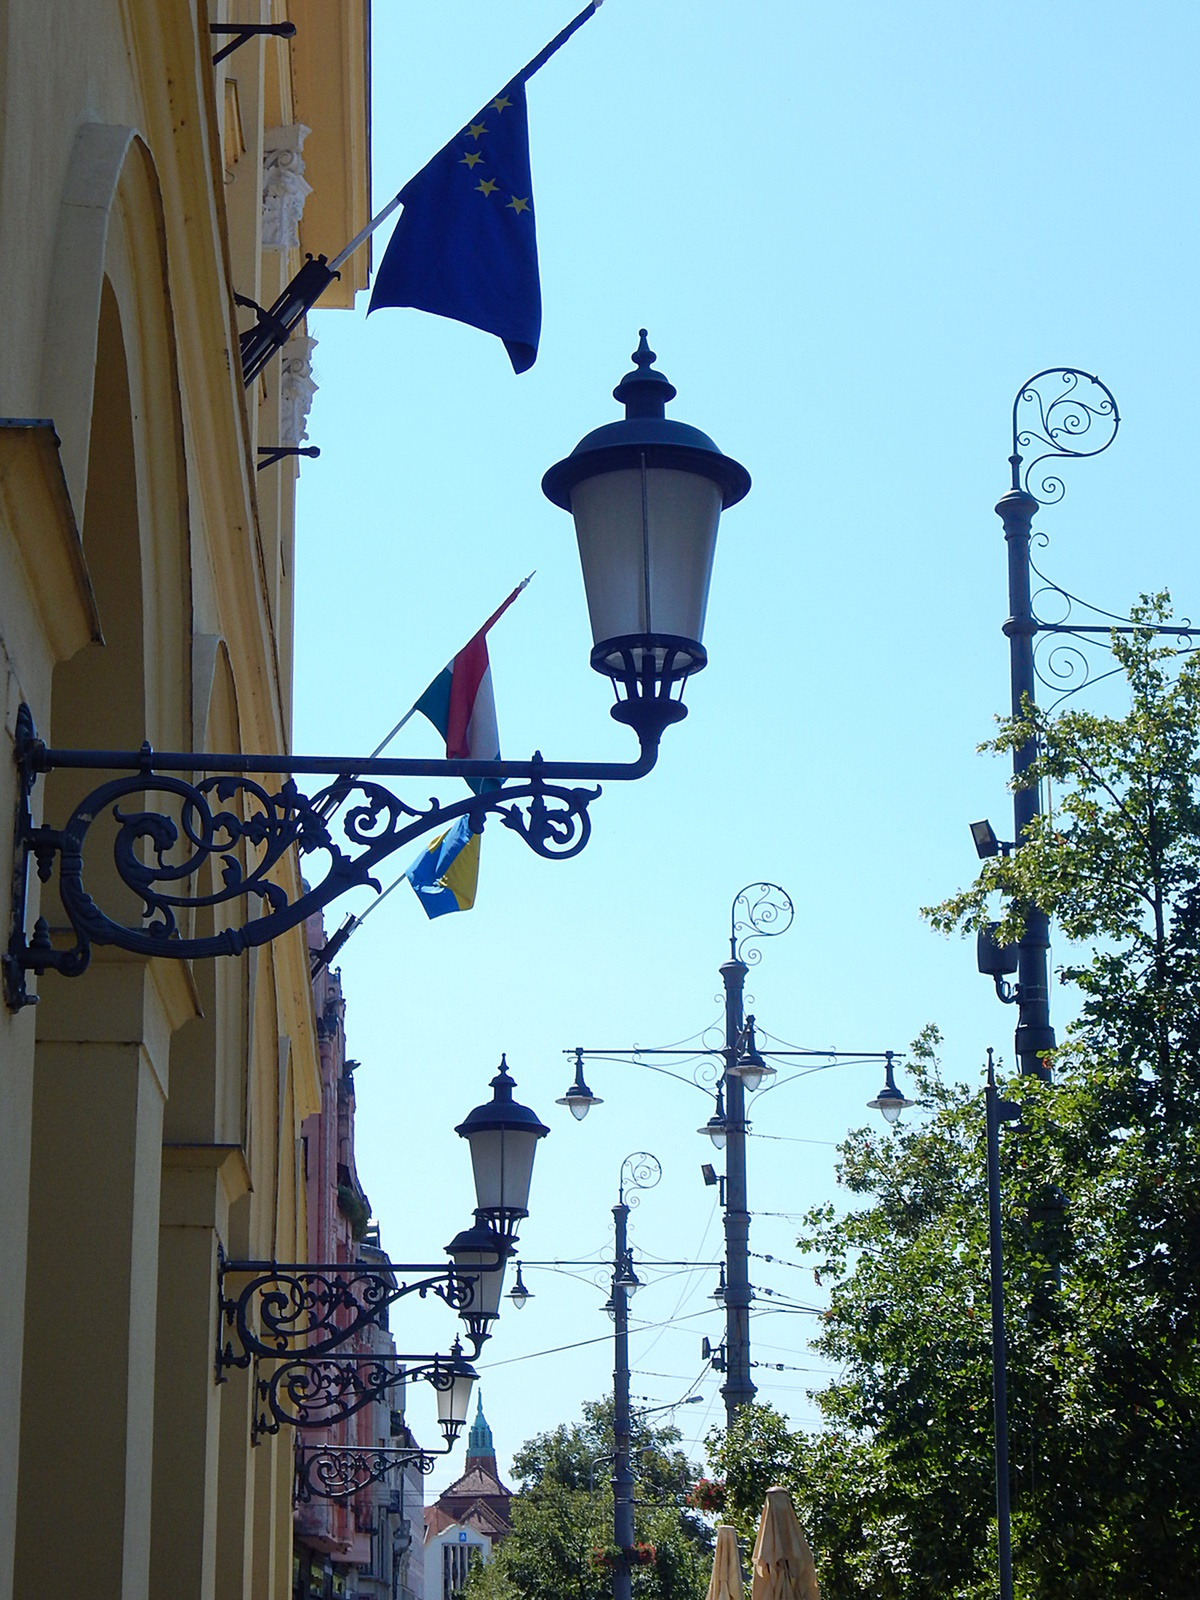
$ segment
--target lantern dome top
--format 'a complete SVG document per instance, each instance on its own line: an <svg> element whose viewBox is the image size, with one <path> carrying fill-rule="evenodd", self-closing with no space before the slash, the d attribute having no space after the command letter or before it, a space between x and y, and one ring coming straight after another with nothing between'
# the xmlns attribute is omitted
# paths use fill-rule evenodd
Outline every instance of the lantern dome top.
<svg viewBox="0 0 1200 1600"><path fill-rule="evenodd" d="M542 478L542 490L555 506L570 511L572 490L582 479L645 464L657 467L674 467L708 477L720 487L724 508L739 502L749 491L752 479L744 467L722 453L711 437L698 428L665 417L665 405L677 395L674 385L652 365L658 357L648 346L646 329L641 329L639 346L633 356L634 370L624 376L612 393L626 407L626 418L591 430L577 445L570 455L550 468Z"/></svg>
<svg viewBox="0 0 1200 1600"><path fill-rule="evenodd" d="M489 1084L493 1091L493 1099L474 1108L454 1131L465 1138L475 1133L495 1130L531 1132L539 1138L550 1132L531 1109L513 1100L514 1081L507 1069L506 1056L502 1055L499 1071Z"/></svg>

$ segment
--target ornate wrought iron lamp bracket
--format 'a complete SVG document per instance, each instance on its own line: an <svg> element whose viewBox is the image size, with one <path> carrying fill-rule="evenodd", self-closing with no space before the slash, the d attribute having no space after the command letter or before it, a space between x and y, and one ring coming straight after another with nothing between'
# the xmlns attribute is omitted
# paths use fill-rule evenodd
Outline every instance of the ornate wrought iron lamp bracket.
<svg viewBox="0 0 1200 1600"><path fill-rule="evenodd" d="M588 808L602 790L575 786L582 782L638 780L653 769L664 724L652 715L636 727L642 751L631 763L547 762L538 751L529 761L417 760L157 752L145 743L139 751L72 751L47 748L37 735L28 706L19 711L15 752L20 774L14 843L11 934L3 958L5 998L10 1011L36 1002L25 976L51 971L73 978L88 968L92 944L109 944L145 956L179 959L235 954L271 941L354 887L381 888L374 869L400 848L465 816L477 833L493 813L542 857L567 860L586 847L592 827ZM33 798L37 777L60 769L118 773L82 798L61 829L33 823ZM88 848L102 823L110 827L119 898L140 901L141 913L130 919L131 907L101 907L83 883ZM74 944L56 945L44 914L26 937L30 859L44 884L57 873L59 893ZM483 792L447 803L409 804L378 780L396 778L464 779L483 785ZM196 932L195 918L243 901L245 921L204 934ZM308 885L292 899L279 871L293 853L304 858ZM296 775L325 775L330 781L310 797L297 788ZM335 837L333 818L346 808ZM128 810L120 802L144 796Z"/></svg>
<svg viewBox="0 0 1200 1600"><path fill-rule="evenodd" d="M263 1358L255 1356L255 1384L256 1404L251 1436L256 1444L264 1435L275 1435L285 1425L301 1430L325 1429L389 1395L395 1388L413 1381L426 1381L436 1390L449 1390L455 1381L462 1358L453 1354L382 1354L375 1353L313 1359L296 1357L284 1360L265 1377L259 1371Z"/></svg>
<svg viewBox="0 0 1200 1600"><path fill-rule="evenodd" d="M284 1263L219 1259L219 1323L216 1371L219 1382L229 1368L246 1368L256 1356L316 1360L346 1344L371 1326L382 1326L388 1306L415 1293L422 1300L432 1293L453 1309L462 1312L472 1305L481 1273L504 1270L507 1252L494 1264L466 1274L449 1263ZM487 1326L469 1332L474 1360L489 1335ZM235 1294L230 1291L228 1279L244 1276L248 1279Z"/></svg>
<svg viewBox="0 0 1200 1600"><path fill-rule="evenodd" d="M296 1503L305 1504L316 1498L335 1500L349 1499L372 1483L383 1481L398 1469L413 1465L424 1476L435 1470L438 1457L448 1454L453 1448L452 1444L443 1451L428 1451L417 1448L385 1447L362 1449L329 1446L310 1451L302 1450L297 1454L295 1492Z"/></svg>

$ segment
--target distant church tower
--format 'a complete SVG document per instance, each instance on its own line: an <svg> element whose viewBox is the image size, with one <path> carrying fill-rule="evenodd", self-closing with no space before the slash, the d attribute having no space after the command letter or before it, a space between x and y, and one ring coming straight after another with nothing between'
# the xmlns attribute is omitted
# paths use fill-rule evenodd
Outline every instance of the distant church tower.
<svg viewBox="0 0 1200 1600"><path fill-rule="evenodd" d="M483 1412L481 1395L475 1419L469 1433L463 1474L443 1492L432 1506L425 1508L425 1600L456 1600L465 1586L471 1563L477 1560L489 1560L496 1545L511 1531L510 1501L513 1493L499 1478L493 1436Z"/></svg>
<svg viewBox="0 0 1200 1600"><path fill-rule="evenodd" d="M482 1393L477 1396L477 1414L469 1432L465 1462L465 1471L469 1473L472 1468L479 1468L498 1482L499 1477L492 1432L482 1410Z"/></svg>

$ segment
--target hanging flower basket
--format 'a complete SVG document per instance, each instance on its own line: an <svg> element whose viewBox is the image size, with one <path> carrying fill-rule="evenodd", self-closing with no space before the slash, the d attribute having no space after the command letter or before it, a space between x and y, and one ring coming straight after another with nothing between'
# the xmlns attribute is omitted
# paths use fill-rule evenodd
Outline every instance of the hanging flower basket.
<svg viewBox="0 0 1200 1600"><path fill-rule="evenodd" d="M696 1510L706 1513L717 1513L723 1510L726 1504L726 1486L723 1480L710 1480L701 1476L695 1483L687 1498L687 1503Z"/></svg>
<svg viewBox="0 0 1200 1600"><path fill-rule="evenodd" d="M592 1550L590 1563L593 1571L611 1571L623 1565L631 1567L642 1566L654 1566L657 1561L656 1547L649 1543L639 1543L624 1549L614 1545L596 1548Z"/></svg>

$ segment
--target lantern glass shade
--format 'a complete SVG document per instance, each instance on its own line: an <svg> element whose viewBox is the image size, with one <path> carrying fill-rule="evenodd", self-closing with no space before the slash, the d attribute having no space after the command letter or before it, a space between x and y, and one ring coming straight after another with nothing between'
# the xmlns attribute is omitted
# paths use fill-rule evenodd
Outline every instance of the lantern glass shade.
<svg viewBox="0 0 1200 1600"><path fill-rule="evenodd" d="M575 483L570 495L594 644L641 635L665 635L699 644L702 639L722 500L720 485L696 472L648 465L643 461L638 467L600 473ZM645 648L633 647L634 663L641 669ZM662 671L665 651L656 650L655 669ZM601 670L619 668L620 660L615 655Z"/></svg>
<svg viewBox="0 0 1200 1600"><path fill-rule="evenodd" d="M518 1212L526 1214L537 1141L540 1135L523 1129L498 1128L480 1131L470 1136L471 1153L478 1206L485 1213Z"/></svg>
<svg viewBox="0 0 1200 1600"><path fill-rule="evenodd" d="M515 1222L526 1215L536 1143L549 1132L530 1109L515 1102L511 1091L515 1086L503 1058L499 1072L491 1082L493 1099L472 1111L456 1131L469 1141L478 1209L481 1218L495 1225L506 1237L511 1237Z"/></svg>
<svg viewBox="0 0 1200 1600"><path fill-rule="evenodd" d="M894 1099L881 1097L868 1103L870 1108L879 1110L885 1121L890 1125L897 1122L906 1106L912 1104L901 1097Z"/></svg>
<svg viewBox="0 0 1200 1600"><path fill-rule="evenodd" d="M446 1248L460 1277L472 1285L471 1301L460 1309L460 1315L476 1317L494 1317L498 1315L507 1261L512 1252L511 1244L491 1228L478 1223L473 1227L458 1234Z"/></svg>
<svg viewBox="0 0 1200 1600"><path fill-rule="evenodd" d="M458 1354L456 1345L455 1359L449 1364L449 1370L453 1375L450 1383L437 1389L438 1421L448 1439L453 1439L465 1424L468 1414L472 1390L477 1377L475 1370Z"/></svg>

